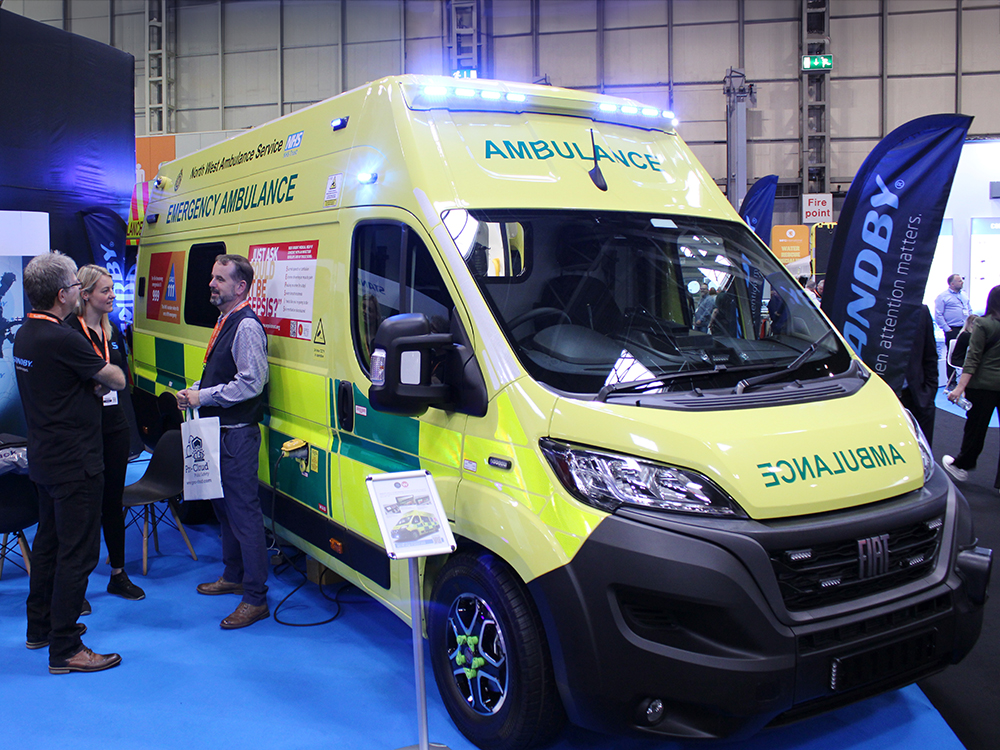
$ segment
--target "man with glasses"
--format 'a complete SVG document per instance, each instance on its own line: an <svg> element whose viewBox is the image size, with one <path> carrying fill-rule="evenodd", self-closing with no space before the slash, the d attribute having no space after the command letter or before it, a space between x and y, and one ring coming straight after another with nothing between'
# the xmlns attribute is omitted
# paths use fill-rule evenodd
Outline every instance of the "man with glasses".
<svg viewBox="0 0 1000 750"><path fill-rule="evenodd" d="M81 292L74 261L54 251L34 258L25 267L23 285L32 308L17 333L13 348L16 377L27 425L27 450L30 478L38 487L40 519L33 544L27 613L27 648L34 649L49 648L49 673L96 672L115 666L122 660L118 654L97 654L84 646L80 638L87 628L77 622L84 606L88 576L98 564L100 549L99 535L103 487L102 396L110 390L122 390L126 384L123 371L98 354L78 333L63 322L74 309Z"/></svg>
<svg viewBox="0 0 1000 750"><path fill-rule="evenodd" d="M945 352L950 341L957 337L971 312L969 301L962 291L964 284L964 278L957 274L952 274L947 278L948 288L938 295L935 301L934 314L935 323L941 328L945 336Z"/></svg>

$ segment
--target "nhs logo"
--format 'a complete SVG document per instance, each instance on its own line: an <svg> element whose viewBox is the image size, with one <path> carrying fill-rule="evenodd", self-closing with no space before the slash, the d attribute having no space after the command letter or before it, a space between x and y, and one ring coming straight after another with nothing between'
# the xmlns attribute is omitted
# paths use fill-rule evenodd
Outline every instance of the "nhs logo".
<svg viewBox="0 0 1000 750"><path fill-rule="evenodd" d="M301 145L304 133L304 131L300 131L296 133L290 134L287 138L284 149L284 156L290 156L295 154Z"/></svg>

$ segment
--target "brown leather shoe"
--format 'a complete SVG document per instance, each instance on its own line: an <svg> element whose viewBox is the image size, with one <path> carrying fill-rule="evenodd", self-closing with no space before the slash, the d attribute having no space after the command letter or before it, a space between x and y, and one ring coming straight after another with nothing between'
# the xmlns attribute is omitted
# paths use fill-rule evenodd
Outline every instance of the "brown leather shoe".
<svg viewBox="0 0 1000 750"><path fill-rule="evenodd" d="M250 605L245 602L241 602L234 612L219 623L223 629L236 629L246 627L260 620L270 616L267 603L258 606Z"/></svg>
<svg viewBox="0 0 1000 750"><path fill-rule="evenodd" d="M226 581L221 577L214 582L198 584L197 589L198 593L206 595L239 594L243 594L243 587L241 583L233 583Z"/></svg>
<svg viewBox="0 0 1000 750"><path fill-rule="evenodd" d="M49 665L49 671L53 674L63 674L71 672L95 672L105 670L117 666L121 661L120 655L116 653L108 654L97 654L83 645L78 653L60 665Z"/></svg>

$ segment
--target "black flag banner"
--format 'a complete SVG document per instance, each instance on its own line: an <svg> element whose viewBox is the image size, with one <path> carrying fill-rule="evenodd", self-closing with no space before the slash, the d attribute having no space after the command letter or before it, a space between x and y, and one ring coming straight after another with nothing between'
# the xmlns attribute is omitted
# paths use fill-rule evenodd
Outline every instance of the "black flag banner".
<svg viewBox="0 0 1000 750"><path fill-rule="evenodd" d="M928 274L960 153L973 118L964 115L942 114L918 118L899 127L884 138L867 157L851 185L843 205L832 243L822 309L841 331L854 351L898 393L902 386Z"/></svg>

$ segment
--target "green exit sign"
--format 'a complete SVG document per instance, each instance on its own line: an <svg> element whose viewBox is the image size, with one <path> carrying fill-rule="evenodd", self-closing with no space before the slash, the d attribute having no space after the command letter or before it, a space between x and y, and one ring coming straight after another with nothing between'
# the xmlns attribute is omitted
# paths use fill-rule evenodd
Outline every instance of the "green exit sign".
<svg viewBox="0 0 1000 750"><path fill-rule="evenodd" d="M831 70L833 66L833 55L812 55L802 57L801 68L803 71L822 70Z"/></svg>

